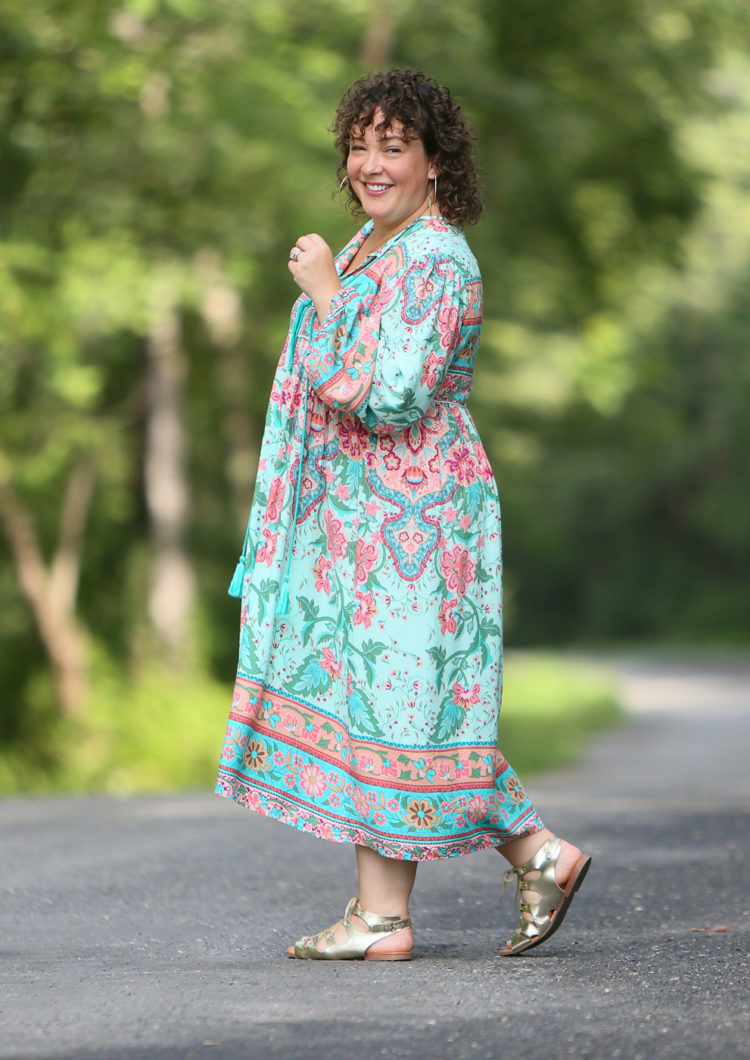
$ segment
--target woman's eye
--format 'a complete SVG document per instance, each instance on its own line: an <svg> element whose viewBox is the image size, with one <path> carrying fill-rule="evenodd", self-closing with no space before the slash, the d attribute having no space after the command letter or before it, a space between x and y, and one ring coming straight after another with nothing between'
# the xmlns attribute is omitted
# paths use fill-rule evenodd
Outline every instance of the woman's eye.
<svg viewBox="0 0 750 1060"><path fill-rule="evenodd" d="M391 147L387 149L387 153L392 154L399 154L401 153L401 149L397 147Z"/></svg>

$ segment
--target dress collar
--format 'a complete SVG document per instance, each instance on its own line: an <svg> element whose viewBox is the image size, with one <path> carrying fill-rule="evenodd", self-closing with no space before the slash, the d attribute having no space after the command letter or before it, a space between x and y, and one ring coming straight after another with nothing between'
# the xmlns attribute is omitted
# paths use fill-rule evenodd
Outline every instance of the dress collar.
<svg viewBox="0 0 750 1060"><path fill-rule="evenodd" d="M366 257L362 263L354 272L346 275L353 275L360 271L366 263L381 255L389 249L393 242L419 226L428 225L432 222L438 222L443 225L448 224L442 216L423 215L414 219L409 225L397 232L380 246ZM346 279L342 275L374 227L374 222L370 218L336 257L335 262L339 275Z"/></svg>

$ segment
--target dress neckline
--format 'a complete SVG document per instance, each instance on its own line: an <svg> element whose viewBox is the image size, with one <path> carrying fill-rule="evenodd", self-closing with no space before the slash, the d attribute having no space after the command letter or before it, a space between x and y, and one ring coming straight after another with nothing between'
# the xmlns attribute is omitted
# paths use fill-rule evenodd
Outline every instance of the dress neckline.
<svg viewBox="0 0 750 1060"><path fill-rule="evenodd" d="M393 242L410 231L417 226L439 221L443 224L448 224L443 217L424 214L416 218L405 227L397 232L365 257L360 265L350 273L346 273L347 268L374 227L374 221L370 218L336 257L335 262L340 278L344 279L357 274L369 263L388 249Z"/></svg>

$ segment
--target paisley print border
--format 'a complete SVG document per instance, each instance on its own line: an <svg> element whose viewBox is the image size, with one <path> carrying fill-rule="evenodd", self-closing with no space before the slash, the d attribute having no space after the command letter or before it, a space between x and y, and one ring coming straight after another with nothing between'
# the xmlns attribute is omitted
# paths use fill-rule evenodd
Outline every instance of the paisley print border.
<svg viewBox="0 0 750 1060"><path fill-rule="evenodd" d="M493 745L447 744L431 751L354 737L340 721L299 697L292 697L249 677L238 677L224 747L216 792L254 810L333 841L365 844L386 856L410 860L424 860L461 855L479 849L501 845L509 839L536 831L543 826L511 767Z"/></svg>

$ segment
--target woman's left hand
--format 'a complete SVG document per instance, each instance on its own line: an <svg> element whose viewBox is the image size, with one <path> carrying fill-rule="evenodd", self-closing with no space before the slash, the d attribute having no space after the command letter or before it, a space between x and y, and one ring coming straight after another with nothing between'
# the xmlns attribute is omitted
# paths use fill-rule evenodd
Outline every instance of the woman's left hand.
<svg viewBox="0 0 750 1060"><path fill-rule="evenodd" d="M320 235L312 233L300 237L291 252L289 263L289 269L295 282L302 291L313 300L320 323L325 318L330 307L330 302L341 286L336 270L332 250Z"/></svg>

